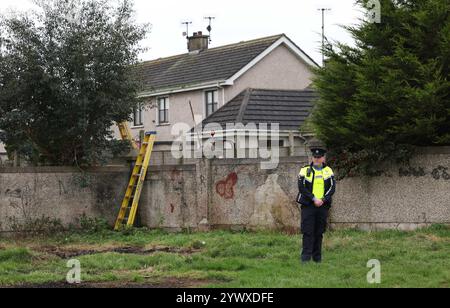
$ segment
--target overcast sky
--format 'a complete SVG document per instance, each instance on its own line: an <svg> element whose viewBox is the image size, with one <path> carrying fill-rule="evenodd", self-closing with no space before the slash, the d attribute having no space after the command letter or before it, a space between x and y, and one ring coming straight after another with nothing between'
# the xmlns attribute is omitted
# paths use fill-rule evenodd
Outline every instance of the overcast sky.
<svg viewBox="0 0 450 308"><path fill-rule="evenodd" d="M174 55L186 52L186 41L182 34L186 29L181 23L185 21L193 21L189 32L205 31L209 21L204 20L204 16L214 16L212 36L212 47L283 33L287 35L317 62L321 63L320 47L321 37L321 13L317 10L322 7L332 8L326 15L326 33L329 39L343 42L352 43L352 38L338 25L349 25L358 23L358 19L363 17L362 9L354 5L355 0L229 0L225 1L203 0L134 0L138 22L152 23L151 32L144 44L150 50L141 56L142 60L147 60ZM11 9L26 10L32 7L31 0L0 0L0 12L4 13Z"/></svg>

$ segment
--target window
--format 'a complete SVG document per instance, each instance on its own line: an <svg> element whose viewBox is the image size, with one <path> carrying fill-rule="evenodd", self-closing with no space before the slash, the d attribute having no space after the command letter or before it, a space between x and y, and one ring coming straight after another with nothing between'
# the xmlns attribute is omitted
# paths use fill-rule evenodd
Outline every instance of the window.
<svg viewBox="0 0 450 308"><path fill-rule="evenodd" d="M276 145L278 148L282 148L286 147L285 142L285 140L277 140L277 141L270 139L263 140L259 139L259 147L268 147L266 148L271 149L275 147ZM270 138L270 136L267 137Z"/></svg>
<svg viewBox="0 0 450 308"><path fill-rule="evenodd" d="M161 124L168 124L169 122L169 105L168 98L159 98L158 101L158 123Z"/></svg>
<svg viewBox="0 0 450 308"><path fill-rule="evenodd" d="M134 125L135 127L139 126L143 126L143 110L142 105L139 104L134 110L133 117Z"/></svg>
<svg viewBox="0 0 450 308"><path fill-rule="evenodd" d="M208 116L215 112L218 108L218 91L216 90L212 90L214 91L207 91L205 92L206 110L206 116Z"/></svg>

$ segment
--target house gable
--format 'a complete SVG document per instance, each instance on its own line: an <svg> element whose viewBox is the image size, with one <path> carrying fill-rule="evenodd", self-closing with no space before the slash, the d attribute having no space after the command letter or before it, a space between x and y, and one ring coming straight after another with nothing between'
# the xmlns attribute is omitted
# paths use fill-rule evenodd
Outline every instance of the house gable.
<svg viewBox="0 0 450 308"><path fill-rule="evenodd" d="M284 44L280 44L257 63L233 82L233 85L226 90L226 101L231 99L247 88L273 89L280 90L301 90L310 86L312 82L313 74L312 68L299 58L289 47Z"/></svg>
<svg viewBox="0 0 450 308"><path fill-rule="evenodd" d="M310 68L318 67L318 64L301 49L288 38L284 34L280 38L263 52L255 58L244 67L231 77L227 79L227 84L232 84L251 69L253 68L260 62L270 54L281 46L284 46L291 51L293 55L294 55L306 65Z"/></svg>

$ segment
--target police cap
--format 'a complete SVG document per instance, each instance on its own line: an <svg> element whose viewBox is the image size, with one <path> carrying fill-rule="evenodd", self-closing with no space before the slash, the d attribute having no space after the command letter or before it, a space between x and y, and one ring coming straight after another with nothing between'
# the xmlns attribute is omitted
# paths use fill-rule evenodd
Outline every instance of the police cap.
<svg viewBox="0 0 450 308"><path fill-rule="evenodd" d="M313 157L318 158L324 157L326 155L327 151L325 149L321 148L312 148L311 150Z"/></svg>

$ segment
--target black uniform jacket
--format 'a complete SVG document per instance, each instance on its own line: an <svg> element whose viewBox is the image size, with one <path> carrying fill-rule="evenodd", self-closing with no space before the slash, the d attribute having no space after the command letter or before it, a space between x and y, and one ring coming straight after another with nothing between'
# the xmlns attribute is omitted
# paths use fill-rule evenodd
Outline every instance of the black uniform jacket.
<svg viewBox="0 0 450 308"><path fill-rule="evenodd" d="M301 169L298 179L298 183L299 193L297 200L297 202L303 206L314 206L314 200L313 190L315 178L315 171L312 164ZM334 174L330 167L324 165L324 181L325 191L324 202L325 202L324 206L328 208L332 207L332 198L336 190L336 182Z"/></svg>

